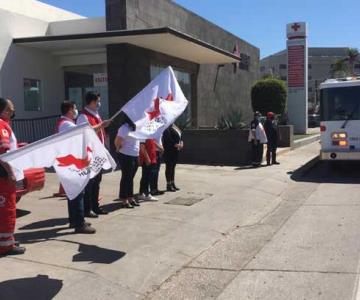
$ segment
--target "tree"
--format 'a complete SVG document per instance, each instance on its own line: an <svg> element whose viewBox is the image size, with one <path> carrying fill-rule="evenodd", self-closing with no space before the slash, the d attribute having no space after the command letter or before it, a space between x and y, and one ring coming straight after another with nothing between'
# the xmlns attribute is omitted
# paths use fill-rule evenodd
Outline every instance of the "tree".
<svg viewBox="0 0 360 300"><path fill-rule="evenodd" d="M355 62L359 61L360 55L359 50L356 48L349 48L347 51L346 57L343 58L336 61L331 67L331 73L332 77L341 77L350 76L354 75Z"/></svg>
<svg viewBox="0 0 360 300"><path fill-rule="evenodd" d="M260 111L264 116L267 112L271 111L277 114L283 114L286 106L287 92L286 87L284 81L278 79L270 78L268 79L263 79L256 82L251 91L252 106L254 111Z"/></svg>

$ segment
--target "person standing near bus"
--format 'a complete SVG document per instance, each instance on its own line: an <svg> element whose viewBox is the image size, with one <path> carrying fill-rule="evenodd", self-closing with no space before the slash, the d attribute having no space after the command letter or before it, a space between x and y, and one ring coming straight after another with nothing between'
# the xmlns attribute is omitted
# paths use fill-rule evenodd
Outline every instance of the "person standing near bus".
<svg viewBox="0 0 360 300"><path fill-rule="evenodd" d="M252 146L252 165L255 167L259 167L261 164L263 157L263 145L267 143L267 139L265 131L262 124L260 120L261 116L260 112L256 111L254 114L254 118L251 122L250 125L249 138L249 142L251 142Z"/></svg>
<svg viewBox="0 0 360 300"><path fill-rule="evenodd" d="M14 233L16 221L16 181L11 168L8 164L0 160L0 255L17 255L22 254L26 251L25 247L21 247L15 242ZM12 101L0 98L0 154L17 149L17 141L15 135L10 126L10 120L15 116L15 109Z"/></svg>
<svg viewBox="0 0 360 300"><path fill-rule="evenodd" d="M272 112L268 112L267 115L267 119L264 124L264 129L268 140L267 145L266 157L267 163L268 166L272 164L279 164L276 159L277 141L278 140L277 127L275 121L275 114Z"/></svg>

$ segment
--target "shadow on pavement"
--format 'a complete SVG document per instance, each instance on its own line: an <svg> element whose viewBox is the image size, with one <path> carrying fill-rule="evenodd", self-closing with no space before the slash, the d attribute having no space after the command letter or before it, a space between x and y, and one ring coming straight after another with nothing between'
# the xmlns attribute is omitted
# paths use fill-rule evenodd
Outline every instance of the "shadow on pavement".
<svg viewBox="0 0 360 300"><path fill-rule="evenodd" d="M79 253L73 256L73 262L86 262L102 264L110 264L120 259L126 255L126 253L121 251L113 250L100 247L93 245L89 245L81 243L67 241L70 243L74 243L79 245L79 250L78 248Z"/></svg>
<svg viewBox="0 0 360 300"><path fill-rule="evenodd" d="M60 232L61 230L68 229L68 227L59 227L61 228L56 228L48 230L43 230L28 232L20 232L15 233L15 238L22 244L31 244L39 242L43 242L48 240L57 238L63 236L75 234L71 231L72 232Z"/></svg>
<svg viewBox="0 0 360 300"><path fill-rule="evenodd" d="M0 283L0 299L23 300L34 299L49 300L54 298L62 288L63 284L62 280L55 279L51 279L46 275L38 275L37 277L29 278L22 278L4 281Z"/></svg>
<svg viewBox="0 0 360 300"><path fill-rule="evenodd" d="M16 218L20 218L25 216L31 213L31 211L20 209L16 209Z"/></svg>
<svg viewBox="0 0 360 300"><path fill-rule="evenodd" d="M52 219L44 220L32 223L29 224L19 228L19 230L26 230L39 229L52 227L63 226L68 224L69 222L68 218L56 218Z"/></svg>
<svg viewBox="0 0 360 300"><path fill-rule="evenodd" d="M306 164L293 172L289 172L288 174L291 174L291 179L298 182L328 183L350 184L359 183L360 181L360 162L335 162L315 161L311 161Z"/></svg>

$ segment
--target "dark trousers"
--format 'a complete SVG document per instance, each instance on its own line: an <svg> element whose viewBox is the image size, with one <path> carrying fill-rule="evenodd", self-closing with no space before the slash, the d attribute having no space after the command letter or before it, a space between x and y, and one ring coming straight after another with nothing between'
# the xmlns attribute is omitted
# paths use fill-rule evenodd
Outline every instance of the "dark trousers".
<svg viewBox="0 0 360 300"><path fill-rule="evenodd" d="M175 180L175 175L176 161L166 161L165 164L166 168L165 169L165 175L167 183L176 181Z"/></svg>
<svg viewBox="0 0 360 300"><path fill-rule="evenodd" d="M122 174L120 182L120 191L119 196L121 199L125 199L133 197L134 195L133 181L138 168L138 157L129 156L121 153L119 153L118 158L119 158L119 162Z"/></svg>
<svg viewBox="0 0 360 300"><path fill-rule="evenodd" d="M83 226L85 221L84 218L84 191L78 195L75 199L71 200L68 199L68 205L69 221L70 225L74 226L76 228Z"/></svg>
<svg viewBox="0 0 360 300"><path fill-rule="evenodd" d="M273 163L277 162L276 161L276 155L277 145L268 143L267 148L266 156L267 164L270 164L270 160Z"/></svg>
<svg viewBox="0 0 360 300"><path fill-rule="evenodd" d="M84 206L85 214L89 213L91 210L95 212L99 210L99 201L98 203L100 189L100 185L102 178L102 170L101 170L98 175L97 174L94 178L90 179L86 187L85 186L84 202Z"/></svg>
<svg viewBox="0 0 360 300"><path fill-rule="evenodd" d="M145 194L147 197L150 193L150 189L151 183L153 183L156 172L157 164L153 164L147 165L144 164L142 167L142 175L140 183L140 188L139 193L141 194Z"/></svg>
<svg viewBox="0 0 360 300"><path fill-rule="evenodd" d="M150 182L150 190L153 191L157 191L158 189L158 184L159 174L161 166L161 156L160 152L157 152L157 162L154 166L154 171L152 179Z"/></svg>
<svg viewBox="0 0 360 300"><path fill-rule="evenodd" d="M264 152L263 146L264 145L259 142L261 141L257 141L256 145L253 140L252 142L252 164L257 165L261 164L263 156L263 150Z"/></svg>

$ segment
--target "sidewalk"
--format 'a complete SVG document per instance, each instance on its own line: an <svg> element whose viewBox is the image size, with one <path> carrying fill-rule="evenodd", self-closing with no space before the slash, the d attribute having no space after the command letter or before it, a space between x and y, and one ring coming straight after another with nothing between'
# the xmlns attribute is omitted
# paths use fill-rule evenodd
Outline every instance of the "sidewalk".
<svg viewBox="0 0 360 300"><path fill-rule="evenodd" d="M247 260L269 232L260 231L256 234L246 235L246 229L255 228L275 212L280 214L270 219L274 224L281 223L282 218L295 208L285 206L283 211L277 211L288 195L291 181L287 173L295 170L317 155L320 147L317 142L279 156L282 165L255 169L182 165L177 167L177 184L183 189L179 192L166 194L157 202L148 202L133 210L120 209L121 205L116 201L120 176L119 172L107 174L103 177L102 192L106 209L112 212L108 215L91 221L98 232L94 235L74 235L67 227L67 210L66 201L56 198L47 198L59 189L55 174L47 174L46 187L43 191L30 194L20 201L18 207L24 215L18 219L17 239L26 245L27 251L24 256L0 258L0 283L0 295L8 290L8 298L15 292L12 288L21 282L26 282L32 291L32 298L36 300L36 295L51 294L56 295L55 299L135 299L147 297L157 299L181 299L181 292L194 293L192 298L205 298L218 293L238 274L234 271L224 271L232 262L226 260L226 253L231 253L231 246L217 265L211 256L206 258L207 251L216 251L216 246L227 236L240 232L244 237L248 246L239 256ZM185 290L175 284L180 277L185 277L188 284ZM213 277L214 285L208 284L210 290L201 290L201 281L210 283ZM135 187L138 187L140 172L137 173ZM165 186L162 170L160 187ZM207 272L213 265L216 265L215 271ZM314 187L310 183L309 190ZM215 276L220 272L221 276Z"/></svg>

